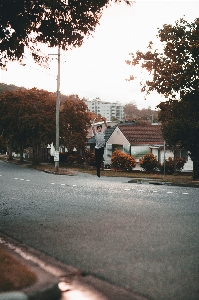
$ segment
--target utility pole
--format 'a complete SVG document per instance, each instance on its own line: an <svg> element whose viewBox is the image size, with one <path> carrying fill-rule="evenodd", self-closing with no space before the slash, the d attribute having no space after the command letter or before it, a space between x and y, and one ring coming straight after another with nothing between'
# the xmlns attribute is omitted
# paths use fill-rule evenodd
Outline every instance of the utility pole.
<svg viewBox="0 0 199 300"><path fill-rule="evenodd" d="M55 164L55 171L57 172L59 169L59 119L60 101L60 46L58 46L58 66L57 83L57 89L56 106L56 137L55 154L54 158Z"/></svg>
<svg viewBox="0 0 199 300"><path fill-rule="evenodd" d="M166 149L165 139L164 142L164 172L163 179L165 179L166 167L165 154L165 150L166 152L165 147Z"/></svg>

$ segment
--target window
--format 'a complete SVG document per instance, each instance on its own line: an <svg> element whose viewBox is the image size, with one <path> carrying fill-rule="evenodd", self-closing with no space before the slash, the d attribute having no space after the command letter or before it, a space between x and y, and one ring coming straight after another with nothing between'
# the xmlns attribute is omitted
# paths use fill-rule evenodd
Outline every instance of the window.
<svg viewBox="0 0 199 300"><path fill-rule="evenodd" d="M188 151L186 150L175 150L174 153L175 157L185 158L187 162L188 160Z"/></svg>

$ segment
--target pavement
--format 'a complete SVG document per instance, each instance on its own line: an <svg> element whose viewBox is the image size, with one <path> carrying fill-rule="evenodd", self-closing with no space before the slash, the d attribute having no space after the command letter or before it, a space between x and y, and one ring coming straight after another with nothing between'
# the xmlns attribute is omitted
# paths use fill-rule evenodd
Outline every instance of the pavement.
<svg viewBox="0 0 199 300"><path fill-rule="evenodd" d="M0 293L0 300L147 300L149 299L137 293L129 291L105 281L90 274L85 274L79 270L71 266L65 264L41 252L19 242L7 236L0 232L0 246L24 265L34 272L37 276L37 282L29 287L26 288L19 291Z"/></svg>

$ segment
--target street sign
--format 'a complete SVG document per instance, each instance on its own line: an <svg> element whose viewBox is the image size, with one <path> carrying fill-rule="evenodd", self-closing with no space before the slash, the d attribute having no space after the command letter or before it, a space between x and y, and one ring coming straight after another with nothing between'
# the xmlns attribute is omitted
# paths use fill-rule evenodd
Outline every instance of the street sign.
<svg viewBox="0 0 199 300"><path fill-rule="evenodd" d="M55 151L54 154L54 161L59 161L59 151Z"/></svg>

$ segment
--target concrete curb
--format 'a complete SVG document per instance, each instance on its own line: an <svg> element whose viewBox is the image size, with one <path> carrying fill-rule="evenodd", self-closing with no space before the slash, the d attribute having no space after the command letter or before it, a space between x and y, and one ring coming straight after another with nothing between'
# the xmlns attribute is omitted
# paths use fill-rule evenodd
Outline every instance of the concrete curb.
<svg viewBox="0 0 199 300"><path fill-rule="evenodd" d="M14 292L0 293L0 300L47 300L70 299L75 299L73 293L77 292L81 294L83 299L94 300L148 300L148 298L135 292L129 291L98 278L92 275L83 275L81 271L73 267L60 262L53 258L43 253L21 243L7 236L0 232L0 246L3 248L14 257L33 271L37 275L38 279L37 283L23 290Z"/></svg>
<svg viewBox="0 0 199 300"><path fill-rule="evenodd" d="M65 276L73 276L78 274L80 272L78 270L72 267L64 265L57 261L51 257L19 242L1 233L0 234L0 243L1 247L5 249L10 254L24 265L25 265L32 271L37 275L37 282L29 287L22 289L21 291L4 293L0 293L0 300L54 300L60 298L61 292L58 286L60 281L60 277Z"/></svg>
<svg viewBox="0 0 199 300"><path fill-rule="evenodd" d="M184 187L188 187L199 188L199 183L188 183L190 184L184 183L179 183L167 182L159 181L155 179L143 178L133 178L129 180L128 183L145 184L160 185L173 186Z"/></svg>

